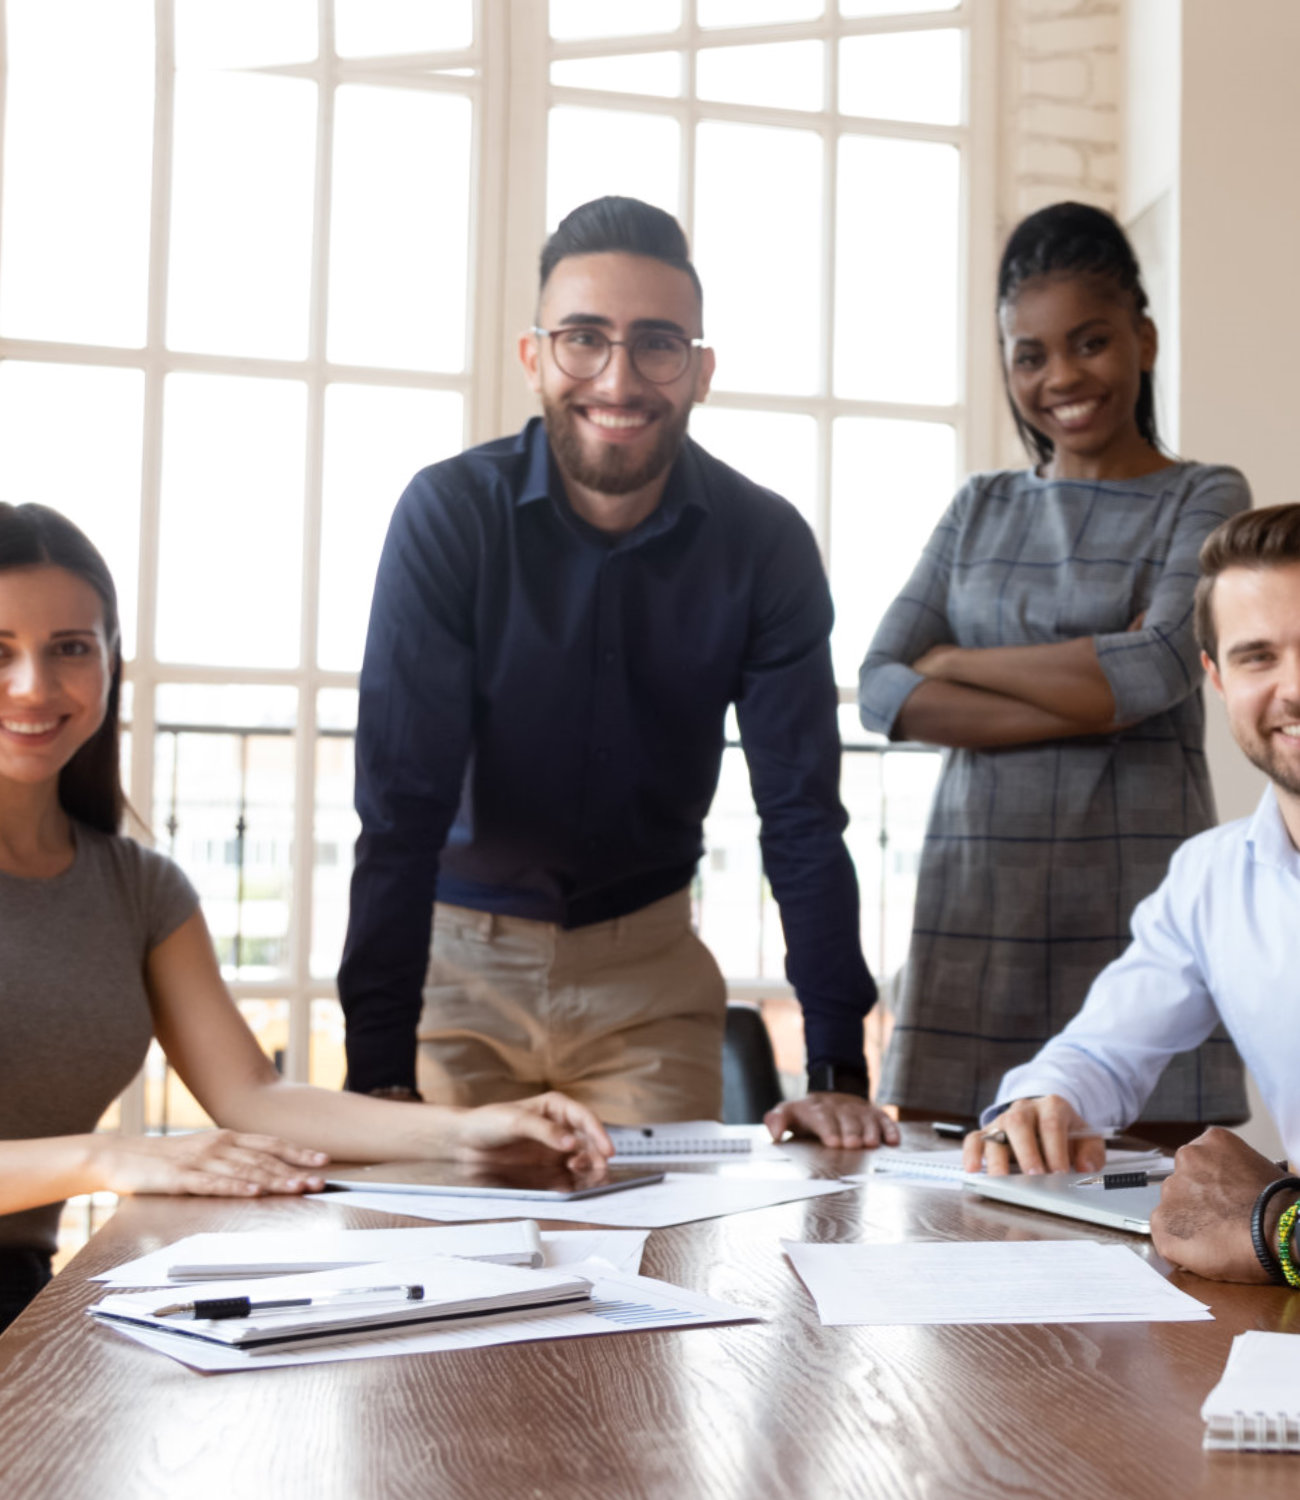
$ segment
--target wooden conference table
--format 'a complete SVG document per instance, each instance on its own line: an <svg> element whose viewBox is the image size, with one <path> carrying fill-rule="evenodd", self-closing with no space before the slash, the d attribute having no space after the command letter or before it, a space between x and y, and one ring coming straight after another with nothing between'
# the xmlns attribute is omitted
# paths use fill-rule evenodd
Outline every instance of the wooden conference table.
<svg viewBox="0 0 1300 1500"><path fill-rule="evenodd" d="M1177 1282L1214 1309L1214 1323L825 1329L777 1243L782 1237L821 1240L1096 1238L1146 1242L957 1194L882 1179L861 1190L651 1233L644 1272L754 1308L768 1321L707 1329L670 1330L204 1377L90 1322L80 1310L97 1295L86 1276L186 1234L215 1229L392 1224L392 1219L304 1201L125 1200L118 1213L0 1341L0 1493L8 1500L151 1498L365 1500L426 1496L562 1500L872 1497L1212 1497L1295 1495L1300 1458L1203 1453L1199 1405L1220 1374L1235 1332L1300 1328L1300 1298L1280 1289L1221 1286L1179 1275ZM817 1176L861 1169L864 1157L799 1145L789 1155ZM911 1146L936 1144L929 1132L912 1129Z"/></svg>

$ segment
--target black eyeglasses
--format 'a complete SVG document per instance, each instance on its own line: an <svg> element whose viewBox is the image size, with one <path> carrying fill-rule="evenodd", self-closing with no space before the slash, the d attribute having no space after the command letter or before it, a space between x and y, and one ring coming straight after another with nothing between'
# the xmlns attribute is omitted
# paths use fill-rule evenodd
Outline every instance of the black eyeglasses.
<svg viewBox="0 0 1300 1500"><path fill-rule="evenodd" d="M585 380L594 378L608 366L614 345L625 347L635 372L650 383L666 384L678 379L688 368L693 350L705 347L705 340L658 330L644 330L628 340L612 340L599 328L577 327L549 330L535 327L531 330L536 337L549 339L555 361L560 370L572 379Z"/></svg>

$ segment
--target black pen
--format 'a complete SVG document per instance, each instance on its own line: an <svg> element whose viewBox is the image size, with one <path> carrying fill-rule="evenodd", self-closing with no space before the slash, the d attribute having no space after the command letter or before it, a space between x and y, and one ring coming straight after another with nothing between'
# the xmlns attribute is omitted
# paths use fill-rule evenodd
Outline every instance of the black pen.
<svg viewBox="0 0 1300 1500"><path fill-rule="evenodd" d="M395 1286L346 1289L323 1296L260 1300L255 1301L246 1296L215 1299L200 1299L193 1302L170 1304L153 1310L154 1317L191 1316L196 1319L221 1320L248 1317L256 1312L288 1308L325 1306L369 1300L382 1301L423 1300L425 1288L421 1285L400 1285Z"/></svg>
<svg viewBox="0 0 1300 1500"><path fill-rule="evenodd" d="M1167 1168L1159 1169L1109 1172L1079 1180L1078 1186L1101 1186L1107 1190L1145 1187L1153 1183L1161 1182L1173 1173L1174 1166L1171 1161Z"/></svg>

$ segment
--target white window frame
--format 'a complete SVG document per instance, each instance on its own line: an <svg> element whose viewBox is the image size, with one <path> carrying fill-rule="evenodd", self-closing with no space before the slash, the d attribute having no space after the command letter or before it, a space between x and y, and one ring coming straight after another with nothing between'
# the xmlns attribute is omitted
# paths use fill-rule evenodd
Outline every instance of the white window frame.
<svg viewBox="0 0 1300 1500"><path fill-rule="evenodd" d="M231 357L173 351L164 344L171 200L174 51L171 0L155 0L155 84L147 333L143 348L123 348L0 338L0 359L138 369L145 381L136 653L127 673L132 684L130 802L147 818L153 806L157 690L164 684L278 685L296 691L294 846L288 970L283 981L231 983L236 999L275 998L289 1003L287 1077L304 1081L308 1072L312 1001L336 997L334 982L312 978L310 965L318 692L355 686L357 676L316 666L325 390L337 381L458 391L465 400L465 441L479 442L516 429L536 408L515 364L515 336L533 322L537 255L546 230L546 111L559 101L666 114L682 126L681 220L691 233L693 127L703 118L820 130L826 146L823 287L824 356L821 394L806 398L713 392L717 406L803 412L818 419L820 437L815 520L823 550L830 545L830 446L833 420L847 414L951 421L961 470L989 465L996 454L1000 393L991 299L995 260L997 19L994 6L969 0L953 11L856 21L838 20L832 0L822 21L713 31L694 25L695 0L685 0L686 22L675 32L609 42L553 43L548 36L546 0L476 0L474 44L467 52L359 60L334 56L331 3L319 0L320 57L313 63L262 70L317 81L317 129L308 351L302 360ZM299 665L284 670L172 664L158 659L155 640L164 381L178 371L299 380L308 389ZM457 93L474 103L469 308L465 371L450 375L338 365L328 360L325 348L334 84L360 82ZM842 132L946 141L962 148L960 399L948 408L847 400L832 395L833 346L835 137ZM970 85L966 124L953 127L903 125L836 115L835 38L844 35L954 26L966 28ZM826 40L827 110L819 114L701 103L690 98L697 48L800 39ZM681 49L689 72L686 97L672 100L553 87L548 79L551 58ZM144 1089L139 1079L122 1101L122 1127L139 1130L144 1123ZM473 69L473 76L437 75L438 69Z"/></svg>

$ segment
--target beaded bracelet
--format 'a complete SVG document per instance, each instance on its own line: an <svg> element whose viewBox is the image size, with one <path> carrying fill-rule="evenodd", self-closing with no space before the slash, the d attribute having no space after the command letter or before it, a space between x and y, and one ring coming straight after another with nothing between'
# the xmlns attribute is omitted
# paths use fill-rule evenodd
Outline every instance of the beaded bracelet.
<svg viewBox="0 0 1300 1500"><path fill-rule="evenodd" d="M1258 1195L1253 1208L1251 1218L1251 1232L1252 1244L1258 1260L1272 1282L1279 1285L1288 1284L1282 1265L1264 1233L1264 1219L1268 1204L1278 1192L1292 1189L1300 1190L1300 1177L1283 1176L1267 1184Z"/></svg>
<svg viewBox="0 0 1300 1500"><path fill-rule="evenodd" d="M1279 1221L1277 1236L1278 1256L1282 1270L1288 1284L1294 1288L1300 1288L1300 1268L1296 1265L1292 1252L1294 1230L1297 1218L1300 1213L1300 1199L1284 1211Z"/></svg>

